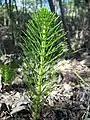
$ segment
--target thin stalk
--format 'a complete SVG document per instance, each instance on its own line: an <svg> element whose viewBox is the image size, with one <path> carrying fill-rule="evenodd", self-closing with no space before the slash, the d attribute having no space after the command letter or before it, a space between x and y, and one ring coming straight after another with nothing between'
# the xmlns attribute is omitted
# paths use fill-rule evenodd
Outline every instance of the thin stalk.
<svg viewBox="0 0 90 120"><path fill-rule="evenodd" d="M41 45L41 49L40 62L41 63L40 66L38 78L38 88L37 92L38 94L36 102L35 113L35 119L33 120L37 120L38 116L39 118L39 114L40 110L39 112L41 98L41 93L42 89L41 91L42 83L43 76L44 70L44 65L45 51L46 41L46 37L45 32L46 34L45 26L44 24L42 33L41 37L42 37Z"/></svg>

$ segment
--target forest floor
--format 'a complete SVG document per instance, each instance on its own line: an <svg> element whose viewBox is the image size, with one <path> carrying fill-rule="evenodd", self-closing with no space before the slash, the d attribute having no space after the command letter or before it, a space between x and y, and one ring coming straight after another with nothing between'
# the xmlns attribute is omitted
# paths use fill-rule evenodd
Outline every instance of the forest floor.
<svg viewBox="0 0 90 120"><path fill-rule="evenodd" d="M39 120L87 120L85 119L89 120L90 118L90 114L89 110L90 104L90 84L89 86L90 80L90 65L89 60L90 62L90 56L86 56L88 55L85 52L82 56L82 59L76 60L77 59L63 60L58 61L56 66L54 66L55 71L52 71L52 75L54 72L57 73L57 79L54 85L56 85L55 86L52 92L48 95L45 105L42 107L41 108L41 115ZM3 85L2 89L0 89L0 120L33 120L32 115L32 109L31 105L32 103L29 98L27 93L26 89L17 85L18 86L15 86Z"/></svg>

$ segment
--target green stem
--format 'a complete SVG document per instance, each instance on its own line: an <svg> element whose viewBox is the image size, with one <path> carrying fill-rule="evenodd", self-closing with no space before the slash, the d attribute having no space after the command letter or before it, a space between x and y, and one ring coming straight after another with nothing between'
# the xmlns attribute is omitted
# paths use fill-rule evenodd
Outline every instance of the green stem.
<svg viewBox="0 0 90 120"><path fill-rule="evenodd" d="M41 63L40 66L38 78L38 86L37 93L38 93L36 101L35 114L35 119L33 120L37 120L39 116L40 111L39 107L40 108L41 94L41 89L42 85L41 87L42 83L43 75L44 70L44 66L43 63L44 65L45 52L46 38L46 34L45 36L46 31L45 30L45 26L43 26L43 31L41 37L42 37L41 46L41 50L40 63Z"/></svg>

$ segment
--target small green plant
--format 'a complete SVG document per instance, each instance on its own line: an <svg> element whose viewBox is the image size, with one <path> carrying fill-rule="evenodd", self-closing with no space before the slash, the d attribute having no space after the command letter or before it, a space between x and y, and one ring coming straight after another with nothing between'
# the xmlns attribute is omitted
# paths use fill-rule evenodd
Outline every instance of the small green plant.
<svg viewBox="0 0 90 120"><path fill-rule="evenodd" d="M10 67L8 66L10 65L3 64L1 68L1 69L2 74L3 82L10 84L11 84L12 78L12 71Z"/></svg>
<svg viewBox="0 0 90 120"><path fill-rule="evenodd" d="M25 37L23 39L22 47L24 51L24 55L23 59L25 64L24 67L24 71L26 74L27 75L30 95L30 99L32 100L33 104L34 116L34 120L38 120L40 113L40 107L48 94L51 91L53 87L53 82L52 80L47 78L47 77L51 72L53 68L53 65L55 65L57 59L60 58L67 49L67 46L65 42L62 38L64 37L64 35L61 22L59 22L59 18L53 13L49 11L45 8L42 8L32 15L32 18L28 21L27 25L27 29L25 33Z"/></svg>
<svg viewBox="0 0 90 120"><path fill-rule="evenodd" d="M15 75L15 71L18 65L16 61L8 61L7 59L7 62L1 62L0 60L0 69L2 76L3 82L7 84L10 84L11 85L14 77Z"/></svg>

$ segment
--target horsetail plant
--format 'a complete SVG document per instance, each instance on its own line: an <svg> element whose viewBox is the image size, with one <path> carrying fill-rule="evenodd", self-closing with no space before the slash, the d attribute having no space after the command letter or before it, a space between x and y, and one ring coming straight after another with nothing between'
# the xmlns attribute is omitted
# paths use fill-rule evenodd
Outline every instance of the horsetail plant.
<svg viewBox="0 0 90 120"><path fill-rule="evenodd" d="M14 59L10 61L7 59L5 61L1 61L0 59L0 69L2 76L2 81L6 84L10 84L11 85L13 80L15 76L15 72L18 67L18 65L17 61L14 60ZM10 58L9 57L9 59L10 59Z"/></svg>
<svg viewBox="0 0 90 120"><path fill-rule="evenodd" d="M53 84L52 80L47 78L47 76L51 73L53 66L58 58L64 54L67 49L67 45L66 44L64 40L63 42L64 33L63 31L61 22L59 22L59 18L53 13L49 11L45 8L42 8L33 14L31 19L28 21L27 25L27 29L25 33L24 32L25 36L23 39L22 47L24 51L24 55L23 59L25 64L24 67L24 71L26 74L28 79L28 83L30 90L29 89L30 95L30 99L31 99L33 103L34 119L34 120L38 120L40 116L40 107L45 99L45 97L52 89L52 84Z"/></svg>

